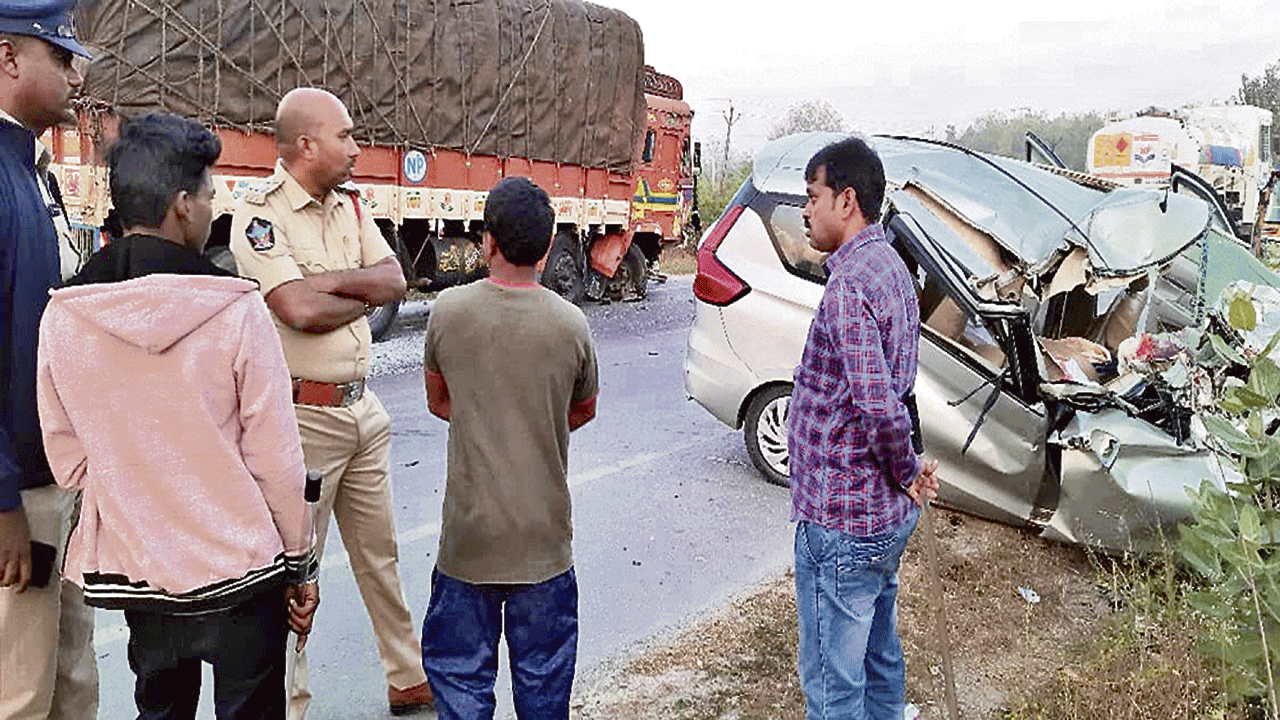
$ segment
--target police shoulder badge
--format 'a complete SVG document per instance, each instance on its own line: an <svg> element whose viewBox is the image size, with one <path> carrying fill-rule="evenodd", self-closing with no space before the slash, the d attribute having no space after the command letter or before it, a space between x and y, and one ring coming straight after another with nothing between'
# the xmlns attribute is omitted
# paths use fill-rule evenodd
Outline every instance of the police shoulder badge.
<svg viewBox="0 0 1280 720"><path fill-rule="evenodd" d="M273 227L270 221L255 216L248 225L245 231L246 236L254 250L260 252L268 250L274 247Z"/></svg>

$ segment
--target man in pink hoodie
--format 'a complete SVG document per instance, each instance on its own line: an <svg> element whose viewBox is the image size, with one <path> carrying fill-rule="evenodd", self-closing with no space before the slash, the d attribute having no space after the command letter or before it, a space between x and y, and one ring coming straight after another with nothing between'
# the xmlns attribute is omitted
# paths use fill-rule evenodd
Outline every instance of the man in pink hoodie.
<svg viewBox="0 0 1280 720"><path fill-rule="evenodd" d="M213 664L218 720L285 717L284 675L289 627L300 633L300 650L318 602L310 513L303 496L305 470L284 355L268 311L254 283L225 273L199 255L210 233L214 187L209 170L222 150L218 139L200 124L164 114L126 120L109 155L112 199L127 235L98 252L64 288L53 292L40 328L37 387L42 433L53 474L59 486L83 491L83 510L67 551L64 576L83 587L89 605L123 610L130 630L129 661L137 676L135 694L140 718L195 718L203 660Z"/></svg>

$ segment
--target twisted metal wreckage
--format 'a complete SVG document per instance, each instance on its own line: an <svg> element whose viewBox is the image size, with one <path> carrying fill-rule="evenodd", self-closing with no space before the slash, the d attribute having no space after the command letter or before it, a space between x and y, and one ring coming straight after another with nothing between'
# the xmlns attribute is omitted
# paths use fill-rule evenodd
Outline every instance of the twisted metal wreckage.
<svg viewBox="0 0 1280 720"><path fill-rule="evenodd" d="M1227 286L1254 287L1263 315L1280 327L1280 280L1236 239L1230 218L1215 204L1182 193L1199 190L1193 174L1164 190L1117 187L1082 174L974 152L936 141L878 136L870 139L883 160L889 185L883 221L888 234L917 278L923 327L917 391L927 452L942 460L942 504L996 520L1038 529L1045 537L1117 551L1151 549L1192 511L1187 489L1208 480L1222 487L1239 473L1214 449L1197 414L1212 404L1225 378L1207 367L1207 328L1232 338L1216 304ZM837 136L815 132L774 148L756 161L755 176L764 189L794 185L803 168L785 158L806 157Z"/></svg>

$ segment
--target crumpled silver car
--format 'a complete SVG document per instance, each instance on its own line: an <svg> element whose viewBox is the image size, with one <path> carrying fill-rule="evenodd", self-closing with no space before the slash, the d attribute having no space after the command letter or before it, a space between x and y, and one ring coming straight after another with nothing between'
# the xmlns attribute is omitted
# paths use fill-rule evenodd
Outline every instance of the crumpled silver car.
<svg viewBox="0 0 1280 720"><path fill-rule="evenodd" d="M1209 480L1221 487L1238 475L1210 449L1190 401L1189 369L1177 356L1179 333L1200 325L1222 289L1237 279L1280 287L1279 279L1234 238L1230 221L1208 192L1189 174L1167 190L1116 188L1091 177L921 139L879 136L868 138L884 162L888 185L882 219L888 236L916 278L923 327L916 388L926 453L941 460L939 504L998 521L1036 529L1049 538L1116 551L1150 549L1192 510L1185 488ZM825 278L824 257L808 246L801 212L805 203L804 166L818 149L842 135L808 132L772 141L756 157L752 174L701 242L693 291L698 300L685 363L687 393L721 421L743 431L748 453L767 480L787 485L787 411L792 379Z"/></svg>

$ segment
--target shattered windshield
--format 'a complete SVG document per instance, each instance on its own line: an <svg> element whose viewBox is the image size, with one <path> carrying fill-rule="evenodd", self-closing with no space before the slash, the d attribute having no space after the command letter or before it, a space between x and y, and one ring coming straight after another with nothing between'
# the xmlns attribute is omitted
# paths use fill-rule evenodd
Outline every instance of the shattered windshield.
<svg viewBox="0 0 1280 720"><path fill-rule="evenodd" d="M1089 247L1071 246L1051 257L1041 273L1014 265L1001 243L952 203L944 203L936 182L927 190L913 183L937 180L923 173L889 197L897 212L914 218L925 235L921 252L949 258L944 264L958 269L979 302L1017 303L1030 315L1036 357L1022 360L1039 366L1044 395L1086 412L1115 407L1160 429L1180 444L1189 441L1191 410L1187 350L1213 302L1229 284L1242 280L1258 285L1280 287L1280 278L1219 227L1209 225L1208 207L1198 199L1149 191L1115 191L1096 202L1080 228L1097 242ZM946 341L995 370L1005 367L1007 355L1018 351L995 340L980 317L966 317L959 304L944 297L941 286L920 275L921 321Z"/></svg>

